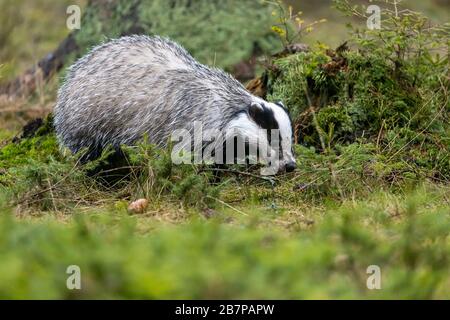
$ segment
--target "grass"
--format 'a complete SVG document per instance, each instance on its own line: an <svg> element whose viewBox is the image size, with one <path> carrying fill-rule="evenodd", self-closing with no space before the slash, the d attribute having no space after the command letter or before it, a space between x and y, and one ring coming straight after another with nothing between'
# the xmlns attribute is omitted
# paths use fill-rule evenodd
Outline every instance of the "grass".
<svg viewBox="0 0 450 320"><path fill-rule="evenodd" d="M76 168L76 158L61 158L43 149L41 154L31 151L12 164L0 190L1 205L0 226L0 274L5 275L0 284L0 298L147 298L154 299L183 298L216 299L222 298L283 299L349 298L366 299L383 298L444 299L450 296L448 289L450 256L450 189L448 185L425 180L411 184L390 185L365 176L356 185L348 183L359 177L343 172L339 178L342 194L336 188L336 182L331 178L328 160L312 155L300 157L300 169L294 173L280 176L271 181L245 175L228 173L216 191L208 178L193 182L190 177L203 175L202 169L192 166L172 168L170 174L162 174L167 163L164 157L155 155L156 150L144 144L137 154L144 170L134 171L132 179L109 190ZM66 288L66 268L70 265L79 265L82 275L82 289L71 291ZM382 290L368 290L366 269L371 265L380 266L382 274ZM144 195L150 202L146 212L131 215L127 210L128 202ZM50 143L53 138L46 135L33 138L35 143ZM186 182L190 188L177 191ZM14 187L8 186L8 178L13 179ZM38 160L22 161L32 156ZM47 145L51 150L56 147L51 143Z"/></svg>
<svg viewBox="0 0 450 320"><path fill-rule="evenodd" d="M6 298L146 298L154 299L181 298L215 299L242 298L248 299L385 298L443 299L449 297L449 250L448 231L450 227L449 189L423 185L416 191L402 196L379 191L362 200L348 200L341 204L330 202L320 205L306 205L299 207L283 207L276 211L268 210L265 206L244 204L238 209L249 214L245 216L227 207L218 207L213 217L207 218L200 212L195 212L175 223L166 218L164 212L174 212L172 208L164 208L160 211L151 209L144 215L129 216L123 208L117 207L90 208L61 217L44 213L38 218L23 217L17 220L3 214L0 226L1 267L0 296ZM74 263L82 269L82 290L69 291L65 286L66 268ZM366 270L369 265L379 265L382 272L382 290L368 290L366 286Z"/></svg>
<svg viewBox="0 0 450 320"><path fill-rule="evenodd" d="M39 93L27 99L1 100L0 157L0 298L72 299L125 298L167 299L174 298L224 299L233 298L258 299L347 299L450 299L450 153L448 57L436 55L433 46L448 38L444 29L435 29L435 34L421 28L422 18L395 19L396 28L354 35L346 51L338 53L320 43L310 51L267 61L268 100L282 100L290 109L295 125L298 168L295 172L268 178L259 177L252 168L230 167L215 178L209 166L172 165L168 151L143 143L123 149L129 158L119 169L111 167L108 150L96 161L81 165L79 157L60 150L49 118L34 136L12 143L11 138L28 119L48 113L54 102L58 79L44 87ZM71 264L81 268L82 290L67 290L67 270ZM369 290L367 267L379 265L381 272L381 290ZM144 197L150 202L145 212L134 214L127 211L129 202Z"/></svg>

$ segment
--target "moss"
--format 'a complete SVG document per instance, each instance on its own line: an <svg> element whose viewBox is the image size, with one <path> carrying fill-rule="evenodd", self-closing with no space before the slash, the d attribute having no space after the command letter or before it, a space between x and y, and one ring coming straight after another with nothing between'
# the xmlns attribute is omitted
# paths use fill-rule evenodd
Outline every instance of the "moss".
<svg viewBox="0 0 450 320"><path fill-rule="evenodd" d="M138 198L143 197L157 201L164 197L166 201L181 201L185 207L203 208L213 207L217 204L215 200L222 186L211 183L213 179L211 171L202 172L202 168L188 165L173 166L170 156L170 151L158 148L143 141L134 147L124 146L119 153L111 148L106 148L98 159L85 163L81 162L82 153L74 155L64 155L59 146L53 129L52 116L50 115L43 121L35 121L25 126L22 136L8 143L0 149L0 186L2 190L7 190L10 200L21 203L23 207L31 207L36 210L71 210L80 202L89 203L97 201L97 196L101 195L108 198L115 197L121 198L126 197Z"/></svg>
<svg viewBox="0 0 450 320"><path fill-rule="evenodd" d="M411 27L409 17L401 21L402 27L388 31L382 31L378 34L356 32L353 39L356 49L343 46L334 51L320 45L305 53L300 53L275 60L271 69L276 71L267 72L268 80L268 99L273 101L282 100L290 110L296 133L296 141L305 146L313 146L317 151L332 154L339 150L341 146L364 143L377 145L376 155L385 159L383 175L387 181L397 180L409 181L426 177L446 181L450 179L449 131L450 107L448 92L448 59L444 55L433 58L430 53L445 37L445 32L440 34L440 39L435 34L427 36L430 41L418 33L415 38L403 37L404 30ZM397 46L403 47L401 54L394 51ZM422 45L422 52L418 54L415 46ZM400 34L398 38L392 36L396 33Z"/></svg>
<svg viewBox="0 0 450 320"><path fill-rule="evenodd" d="M24 139L17 143L10 143L0 149L0 167L7 169L21 165L32 159L45 162L48 157L53 157L60 158L59 148L55 134L49 134L42 136L38 136L31 138Z"/></svg>

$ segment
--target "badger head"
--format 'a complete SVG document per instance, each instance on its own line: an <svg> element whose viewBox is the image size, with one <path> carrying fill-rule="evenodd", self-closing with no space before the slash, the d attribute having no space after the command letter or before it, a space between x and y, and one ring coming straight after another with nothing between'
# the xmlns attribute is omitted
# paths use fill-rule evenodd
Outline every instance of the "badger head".
<svg viewBox="0 0 450 320"><path fill-rule="evenodd" d="M230 122L228 128L228 132L232 132L228 136L236 134L248 143L250 158L257 153L257 161L266 165L262 173L270 175L286 171L290 172L297 168L292 146L293 142L293 130L291 120L287 110L281 102L273 103L267 102L259 98L254 97L251 103Z"/></svg>

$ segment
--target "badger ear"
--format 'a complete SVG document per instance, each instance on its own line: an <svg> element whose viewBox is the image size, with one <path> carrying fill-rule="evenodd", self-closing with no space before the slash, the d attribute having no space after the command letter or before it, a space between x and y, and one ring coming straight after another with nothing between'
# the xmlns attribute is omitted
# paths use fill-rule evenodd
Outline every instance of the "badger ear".
<svg viewBox="0 0 450 320"><path fill-rule="evenodd" d="M284 108L285 108L285 106L282 101L277 101L276 104Z"/></svg>
<svg viewBox="0 0 450 320"><path fill-rule="evenodd" d="M248 112L251 118L255 120L256 122L256 119L260 118L260 116L264 113L264 109L263 108L260 104L254 102L250 104Z"/></svg>

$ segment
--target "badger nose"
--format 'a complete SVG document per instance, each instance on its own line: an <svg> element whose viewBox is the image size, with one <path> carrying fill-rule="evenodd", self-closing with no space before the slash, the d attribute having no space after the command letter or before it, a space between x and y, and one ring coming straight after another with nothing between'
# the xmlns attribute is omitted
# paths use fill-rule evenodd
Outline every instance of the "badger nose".
<svg viewBox="0 0 450 320"><path fill-rule="evenodd" d="M296 168L296 163L292 161L293 162L288 162L285 166L286 173L287 172L291 172L295 170Z"/></svg>

